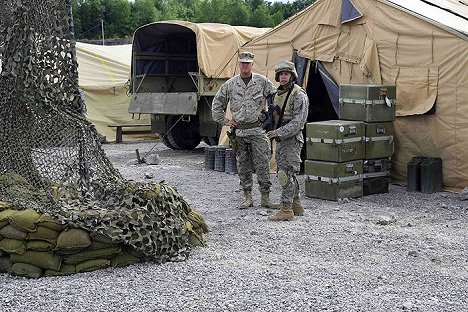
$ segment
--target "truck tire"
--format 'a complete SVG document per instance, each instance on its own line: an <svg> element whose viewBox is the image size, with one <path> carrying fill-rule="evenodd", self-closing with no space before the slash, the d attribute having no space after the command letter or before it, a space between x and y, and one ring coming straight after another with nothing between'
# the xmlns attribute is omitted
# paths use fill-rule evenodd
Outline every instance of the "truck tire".
<svg viewBox="0 0 468 312"><path fill-rule="evenodd" d="M163 144L167 147L171 149L179 149L175 147L174 147L169 140L167 135L165 134L161 136L161 140Z"/></svg>
<svg viewBox="0 0 468 312"><path fill-rule="evenodd" d="M190 121L185 121L179 120L181 116L172 115L167 118L166 125L166 129L171 129L166 135L169 142L173 149L184 150L192 150L201 143L201 138L199 134L198 125L198 116L191 116Z"/></svg>

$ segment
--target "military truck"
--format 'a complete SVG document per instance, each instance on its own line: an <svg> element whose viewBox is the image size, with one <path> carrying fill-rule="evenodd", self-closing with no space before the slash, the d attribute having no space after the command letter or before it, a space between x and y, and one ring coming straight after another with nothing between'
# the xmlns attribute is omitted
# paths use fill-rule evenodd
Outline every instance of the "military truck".
<svg viewBox="0 0 468 312"><path fill-rule="evenodd" d="M259 28L240 26L231 26L223 24L199 24L182 21L166 21L148 24L137 29L133 37L130 88L131 96L129 112L135 115L150 114L152 132L160 134L164 144L172 149L194 149L202 140L211 145L217 144L221 128L211 117L211 103L216 93L224 82L235 74L237 67L237 54L241 46L246 42L266 32L268 28Z"/></svg>

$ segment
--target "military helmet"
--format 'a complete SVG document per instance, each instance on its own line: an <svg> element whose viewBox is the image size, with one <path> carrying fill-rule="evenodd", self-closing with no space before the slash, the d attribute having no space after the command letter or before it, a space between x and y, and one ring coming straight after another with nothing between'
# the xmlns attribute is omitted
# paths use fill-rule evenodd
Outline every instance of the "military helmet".
<svg viewBox="0 0 468 312"><path fill-rule="evenodd" d="M278 83L279 81L279 76L280 72L289 72L292 74L293 80L297 80L298 76L294 65L292 62L288 61L279 61L275 66L275 79Z"/></svg>

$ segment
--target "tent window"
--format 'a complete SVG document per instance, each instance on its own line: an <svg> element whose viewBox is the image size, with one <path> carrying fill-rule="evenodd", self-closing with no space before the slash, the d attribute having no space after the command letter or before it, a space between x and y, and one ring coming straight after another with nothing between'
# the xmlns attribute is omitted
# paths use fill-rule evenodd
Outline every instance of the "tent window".
<svg viewBox="0 0 468 312"><path fill-rule="evenodd" d="M436 111L432 109L436 101L438 84L438 67L395 67L390 71L396 87L397 97L396 115L401 116L420 115Z"/></svg>

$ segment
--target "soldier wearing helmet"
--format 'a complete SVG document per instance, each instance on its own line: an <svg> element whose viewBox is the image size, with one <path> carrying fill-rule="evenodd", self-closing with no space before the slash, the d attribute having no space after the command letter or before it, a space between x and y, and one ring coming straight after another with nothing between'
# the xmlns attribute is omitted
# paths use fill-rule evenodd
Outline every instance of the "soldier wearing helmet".
<svg viewBox="0 0 468 312"><path fill-rule="evenodd" d="M276 89L271 81L263 75L252 73L254 54L249 52L240 52L239 57L240 74L235 76L224 83L215 96L212 103L212 119L220 124L230 126L232 131L228 133L233 148L236 152L237 165L241 188L244 193L244 201L239 205L239 209L245 209L253 206L252 190L253 182L253 173L256 173L261 195L261 206L269 208L278 208L279 205L271 203L269 195L271 187L269 165L271 154L269 146L269 140L258 119L262 111L266 106L266 99L275 93ZM226 110L229 101L233 119L226 119Z"/></svg>
<svg viewBox="0 0 468 312"><path fill-rule="evenodd" d="M303 215L304 209L301 203L299 195L299 184L296 177L300 169L301 159L300 155L304 141L302 130L307 120L309 101L306 93L299 85L295 84L298 76L294 64L288 61L279 61L275 67L275 80L280 83L274 100L274 104L277 109L274 115L275 121L274 130L267 132L268 138L275 139L277 143L275 155L278 167L278 181L282 188L281 203L281 208L277 213L268 217L269 220L274 221L292 220L295 216Z"/></svg>

